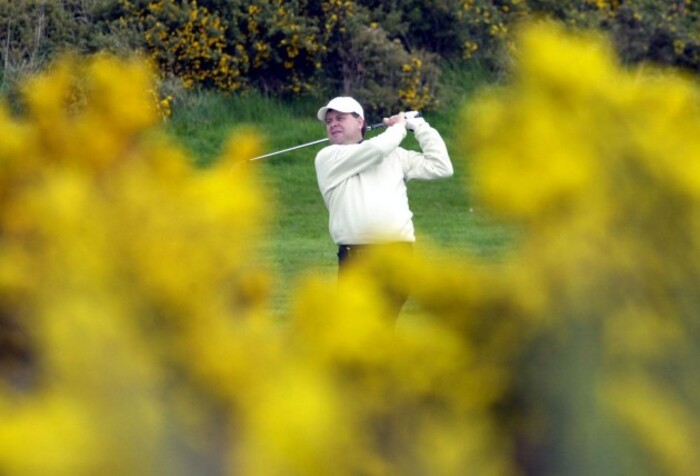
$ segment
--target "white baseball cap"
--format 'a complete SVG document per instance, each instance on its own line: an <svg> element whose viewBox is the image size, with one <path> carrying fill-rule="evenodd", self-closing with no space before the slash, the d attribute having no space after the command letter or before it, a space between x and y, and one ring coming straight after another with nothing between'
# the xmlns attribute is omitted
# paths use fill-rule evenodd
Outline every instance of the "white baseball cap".
<svg viewBox="0 0 700 476"><path fill-rule="evenodd" d="M336 97L329 102L326 106L319 109L317 116L320 121L325 122L325 117L328 110L335 110L344 113L355 113L364 119L364 114L363 109L359 102L351 97Z"/></svg>

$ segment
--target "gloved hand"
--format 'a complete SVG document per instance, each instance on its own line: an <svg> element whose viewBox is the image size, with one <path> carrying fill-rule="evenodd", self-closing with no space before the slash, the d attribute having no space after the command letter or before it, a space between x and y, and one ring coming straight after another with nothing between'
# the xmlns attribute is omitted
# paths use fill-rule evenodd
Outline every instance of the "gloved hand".
<svg viewBox="0 0 700 476"><path fill-rule="evenodd" d="M426 122L420 115L420 111L409 111L404 114L404 116L406 119L406 128L409 130L414 131Z"/></svg>

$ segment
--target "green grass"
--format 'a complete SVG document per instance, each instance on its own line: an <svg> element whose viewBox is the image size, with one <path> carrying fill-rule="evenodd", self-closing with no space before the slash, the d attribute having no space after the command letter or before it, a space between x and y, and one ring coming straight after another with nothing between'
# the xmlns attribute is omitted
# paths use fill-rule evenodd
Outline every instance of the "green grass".
<svg viewBox="0 0 700 476"><path fill-rule="evenodd" d="M336 249L329 236L327 212L317 187L313 163L314 155L324 144L319 144L248 164L258 168L261 182L272 194L270 230L265 234L269 239L260 244L264 262L274 274L273 309L283 315L290 302L295 286L304 275L312 271L334 275L336 271ZM456 139L465 129L458 119L459 106L471 97L474 81L469 79L462 90L453 86L450 107L425 115L428 121L440 130L448 145L456 173L451 179L425 182L409 181L409 194L418 241L416 247L419 252L430 244L452 256L467 255L488 261L497 260L512 242L513 230L485 212L471 197L472 183L468 167L468 159L456 146ZM195 163L205 166L217 158L222 145L232 131L240 127L254 127L262 136L268 153L326 137L324 127L315 118L315 112L322 102L304 99L289 103L258 95L236 98L207 93L192 95L175 108L167 129L189 151ZM403 145L410 148L415 146L415 140L409 137ZM453 71L450 80L456 82L460 76L460 71ZM370 122L378 122L380 118L368 118ZM408 311L415 309L409 300Z"/></svg>

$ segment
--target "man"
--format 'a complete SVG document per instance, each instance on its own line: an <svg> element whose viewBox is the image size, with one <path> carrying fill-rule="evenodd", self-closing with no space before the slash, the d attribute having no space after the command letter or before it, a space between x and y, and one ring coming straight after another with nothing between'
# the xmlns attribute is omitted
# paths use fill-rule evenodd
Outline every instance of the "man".
<svg viewBox="0 0 700 476"><path fill-rule="evenodd" d="M339 267L341 274L346 265L369 248L384 246L404 248L410 253L415 237L405 181L412 179L434 179L450 177L454 172L445 143L438 132L414 112L397 114L383 120L387 128L382 134L365 141L364 134L367 129L363 109L357 101L350 97L336 97L318 111L317 118L325 124L330 144L317 153L315 163L318 185L329 213L329 228L332 239L338 246ZM408 129L415 134L421 152L404 149L400 145L407 134ZM408 297L404 295L397 299L397 315Z"/></svg>

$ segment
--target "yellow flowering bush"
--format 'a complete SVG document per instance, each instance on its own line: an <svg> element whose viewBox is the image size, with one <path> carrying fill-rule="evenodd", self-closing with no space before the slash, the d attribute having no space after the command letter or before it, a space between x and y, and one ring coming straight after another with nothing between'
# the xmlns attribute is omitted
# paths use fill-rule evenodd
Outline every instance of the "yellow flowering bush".
<svg viewBox="0 0 700 476"><path fill-rule="evenodd" d="M251 70L251 80L262 90L278 91L285 94L299 95L311 91L316 84L316 77L321 67L327 51L326 37L321 33L317 18L307 11L313 7L312 2L286 2L282 0L268 2L242 2L243 6L250 4L247 11L240 13L239 27L245 36L253 63Z"/></svg>
<svg viewBox="0 0 700 476"><path fill-rule="evenodd" d="M261 91L294 96L309 93L319 93L319 87L337 94L353 94L363 99L369 109L384 107L379 114L386 114L386 110L407 109L423 109L434 105L437 68L434 56L423 50L410 51L378 26L368 27L369 19L368 8L355 2L344 0L289 2L278 0L270 2L248 2L240 0L194 0L183 2L172 0L119 0L121 6L112 13L112 22L127 37L132 38L134 30L143 38L141 48L158 66L163 76L179 78L186 88L199 87L212 88L227 92L243 91L251 87ZM375 64L385 64L384 68L369 66Z"/></svg>
<svg viewBox="0 0 700 476"><path fill-rule="evenodd" d="M503 56L511 49L513 40L511 32L521 20L525 19L529 12L528 2L524 0L506 0L497 2L480 0L461 0L456 16L459 21L459 29L461 33L462 45L461 55L466 61L479 61L492 68L500 68Z"/></svg>
<svg viewBox="0 0 700 476"><path fill-rule="evenodd" d="M512 319L526 321L532 340L522 340L514 388L524 414L521 439L532 466L547 474L612 474L617 471L638 474L689 474L699 464L694 445L700 407L697 324L700 233L697 211L700 197L700 92L696 83L669 71L624 71L616 61L609 43L596 34L566 34L560 27L545 23L531 27L520 37L514 81L505 87L493 89L466 111L464 121L474 128L464 145L473 153L473 167L480 201L522 225L522 238L507 276L511 286L505 303Z"/></svg>
<svg viewBox="0 0 700 476"><path fill-rule="evenodd" d="M402 80L402 86L398 93L399 98L405 109L414 110L427 110L436 103L435 96L433 89L435 82L434 78L430 78L430 73L438 74L432 67L424 68L424 62L415 54L409 62L402 65L402 73L404 73Z"/></svg>
<svg viewBox="0 0 700 476"><path fill-rule="evenodd" d="M226 92L242 91L251 86L264 90L297 95L309 91L326 50L326 43L319 33L315 18L305 14L306 3L270 2L245 2L237 0L194 0L186 2L171 0L121 0L121 8L116 21L124 31L135 30L143 32L144 48L156 62L162 73L182 79L186 87L198 86L217 89Z"/></svg>
<svg viewBox="0 0 700 476"><path fill-rule="evenodd" d="M244 264L261 212L260 194L244 172L231 176L232 163L257 152L256 138L245 134L234 138L218 166L206 171L192 169L184 154L154 131L160 119L150 91L154 84L150 70L140 62L101 57L85 62L63 61L50 71L25 83L26 114L12 117L4 106L1 110L0 171L0 328L15 328L25 357L2 366L0 445L0 472L7 474L190 474L202 471L186 467L194 461L203 466L201 427L213 405L197 404L196 380L205 378L195 367L208 361L200 354L204 347L214 353L222 350L217 343L258 311L266 283L259 271Z"/></svg>
<svg viewBox="0 0 700 476"><path fill-rule="evenodd" d="M123 11L120 22L124 29L138 29L142 32L148 54L157 65L162 74L179 78L187 89L196 86L212 87L228 93L246 88L250 59L241 39L229 34L227 24L217 12L213 12L195 0L188 2L175 2L171 0L163 0L144 2L136 0L121 0Z"/></svg>

